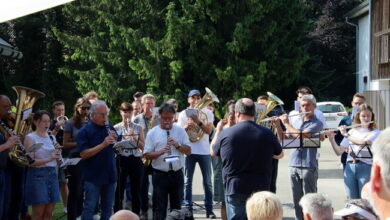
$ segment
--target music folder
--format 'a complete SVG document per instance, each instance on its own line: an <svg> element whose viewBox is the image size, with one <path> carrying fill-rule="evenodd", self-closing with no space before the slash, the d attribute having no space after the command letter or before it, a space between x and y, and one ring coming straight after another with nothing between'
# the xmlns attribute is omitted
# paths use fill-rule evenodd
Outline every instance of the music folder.
<svg viewBox="0 0 390 220"><path fill-rule="evenodd" d="M285 149L307 148L320 148L320 135L316 135L315 137L306 138L308 137L303 137L302 133L285 133L288 134L300 134L298 137L288 138L287 139L283 138L281 142L282 148Z"/></svg>

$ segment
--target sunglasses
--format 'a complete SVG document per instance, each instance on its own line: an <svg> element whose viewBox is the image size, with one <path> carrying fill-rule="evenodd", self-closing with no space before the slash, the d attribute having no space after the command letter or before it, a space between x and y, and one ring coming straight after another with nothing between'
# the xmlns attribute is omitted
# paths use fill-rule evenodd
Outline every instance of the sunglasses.
<svg viewBox="0 0 390 220"><path fill-rule="evenodd" d="M83 111L88 110L90 109L90 107L84 106L80 108L82 109L80 110L85 110Z"/></svg>

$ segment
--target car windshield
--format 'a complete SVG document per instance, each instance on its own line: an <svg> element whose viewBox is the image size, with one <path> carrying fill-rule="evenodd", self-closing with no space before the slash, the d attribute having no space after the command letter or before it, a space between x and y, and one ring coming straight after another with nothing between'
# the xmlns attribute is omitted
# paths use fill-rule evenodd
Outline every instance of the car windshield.
<svg viewBox="0 0 390 220"><path fill-rule="evenodd" d="M341 112L345 111L344 110L342 106L340 105L334 105L330 104L328 105L319 105L318 108L320 110L324 113Z"/></svg>

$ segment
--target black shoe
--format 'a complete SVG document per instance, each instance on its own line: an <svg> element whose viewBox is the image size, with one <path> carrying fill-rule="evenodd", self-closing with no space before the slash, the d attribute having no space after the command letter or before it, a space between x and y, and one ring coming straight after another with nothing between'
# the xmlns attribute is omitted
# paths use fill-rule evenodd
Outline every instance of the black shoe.
<svg viewBox="0 0 390 220"><path fill-rule="evenodd" d="M209 212L207 212L206 217L207 218L212 219L216 219L216 215L211 211Z"/></svg>

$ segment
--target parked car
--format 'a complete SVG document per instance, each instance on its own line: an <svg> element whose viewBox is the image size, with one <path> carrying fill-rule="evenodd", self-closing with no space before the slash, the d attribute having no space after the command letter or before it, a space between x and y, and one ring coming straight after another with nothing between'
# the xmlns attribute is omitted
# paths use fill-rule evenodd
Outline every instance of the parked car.
<svg viewBox="0 0 390 220"><path fill-rule="evenodd" d="M329 128L337 128L341 120L346 116L348 116L348 114L343 104L339 102L318 102L317 104L317 108L323 112L325 119L326 122Z"/></svg>

